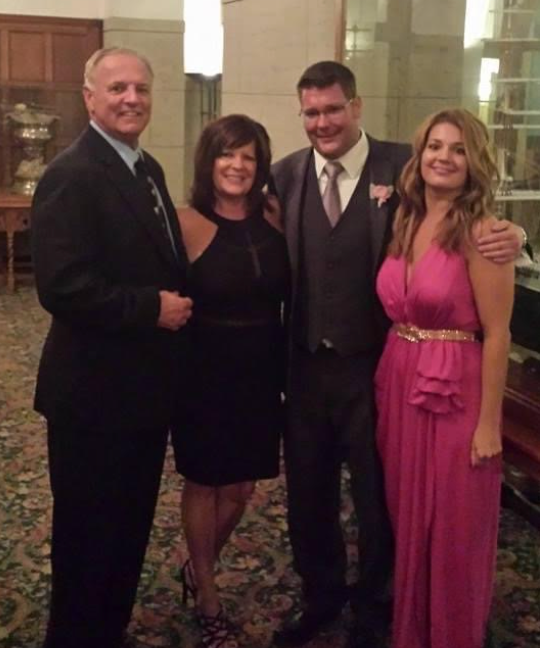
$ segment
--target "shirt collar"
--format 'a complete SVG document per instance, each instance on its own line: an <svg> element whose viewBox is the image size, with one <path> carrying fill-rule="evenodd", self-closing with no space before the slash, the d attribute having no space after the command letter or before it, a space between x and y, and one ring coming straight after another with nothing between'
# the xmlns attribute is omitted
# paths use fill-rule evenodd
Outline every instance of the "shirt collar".
<svg viewBox="0 0 540 648"><path fill-rule="evenodd" d="M358 178L360 175L366 162L369 152L369 142L365 133L361 128L359 139L352 148L347 151L344 155L334 161L339 161L350 178ZM315 169L318 180L323 172L325 164L328 160L324 157L316 150L314 150L315 164Z"/></svg>
<svg viewBox="0 0 540 648"><path fill-rule="evenodd" d="M112 137L107 133L94 121L90 119L90 124L116 151L127 165L134 175L135 173L135 165L140 155L142 158L142 151L139 147L135 150L128 145L121 141Z"/></svg>

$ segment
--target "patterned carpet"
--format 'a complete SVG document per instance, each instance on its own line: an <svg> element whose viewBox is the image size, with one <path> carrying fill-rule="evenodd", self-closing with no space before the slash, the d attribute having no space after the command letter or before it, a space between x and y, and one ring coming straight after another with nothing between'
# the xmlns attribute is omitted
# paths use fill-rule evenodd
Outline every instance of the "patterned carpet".
<svg viewBox="0 0 540 648"><path fill-rule="evenodd" d="M38 648L46 623L49 580L49 533L51 504L46 466L44 425L30 408L36 365L48 319L36 302L35 294L31 286L22 286L16 295L0 295L0 648ZM291 569L284 514L284 484L280 479L260 485L241 526L226 550L218 581L226 607L235 623L241 628L242 645L257 648L270 645L272 632L284 617L296 609L299 583ZM191 611L181 607L177 565L183 560L185 547L179 526L179 508L181 485L169 454L163 480L157 515L130 631L133 642L138 648L196 646L197 630ZM494 603L493 626L502 648L531 648L540 646L540 533L514 513L504 510L501 517L496 595ZM335 647L343 645L343 625L332 629L313 645ZM350 504L346 504L343 511L351 557L354 552L353 524Z"/></svg>

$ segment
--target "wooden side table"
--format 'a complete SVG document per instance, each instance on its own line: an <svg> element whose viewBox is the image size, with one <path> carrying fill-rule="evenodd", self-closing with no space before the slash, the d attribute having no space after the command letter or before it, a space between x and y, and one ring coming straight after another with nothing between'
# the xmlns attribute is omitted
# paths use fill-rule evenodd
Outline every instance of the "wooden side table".
<svg viewBox="0 0 540 648"><path fill-rule="evenodd" d="M16 232L28 230L30 226L30 209L32 198L28 196L21 195L0 191L0 231L6 232L7 244L7 272L6 285L8 293L13 293L15 289L14 254L14 237Z"/></svg>

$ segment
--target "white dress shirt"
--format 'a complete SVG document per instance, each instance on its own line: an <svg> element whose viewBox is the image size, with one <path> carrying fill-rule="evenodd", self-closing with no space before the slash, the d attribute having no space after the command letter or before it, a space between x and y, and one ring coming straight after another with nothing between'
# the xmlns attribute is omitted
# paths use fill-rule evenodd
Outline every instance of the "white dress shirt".
<svg viewBox="0 0 540 648"><path fill-rule="evenodd" d="M353 147L342 156L332 161L337 161L341 163L344 169L337 179L338 190L340 195L341 209L344 212L353 194L365 165L369 152L369 143L366 135L363 130L360 130L360 137ZM314 150L316 176L317 176L320 191L322 196L328 180L328 176L323 171L325 165L328 160L319 153L318 151Z"/></svg>
<svg viewBox="0 0 540 648"><path fill-rule="evenodd" d="M94 128L115 150L126 164L132 173L136 176L135 165L141 153L141 148L134 149L125 143L111 136L102 129L94 120L90 120L90 126Z"/></svg>

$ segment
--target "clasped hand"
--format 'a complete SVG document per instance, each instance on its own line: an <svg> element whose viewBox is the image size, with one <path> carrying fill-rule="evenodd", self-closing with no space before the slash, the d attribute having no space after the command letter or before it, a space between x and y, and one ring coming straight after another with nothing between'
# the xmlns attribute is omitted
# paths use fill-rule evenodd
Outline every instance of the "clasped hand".
<svg viewBox="0 0 540 648"><path fill-rule="evenodd" d="M160 311L157 326L175 331L184 326L192 315L192 311L193 301L188 297L181 297L178 292L174 292L163 290L159 292L160 300Z"/></svg>

